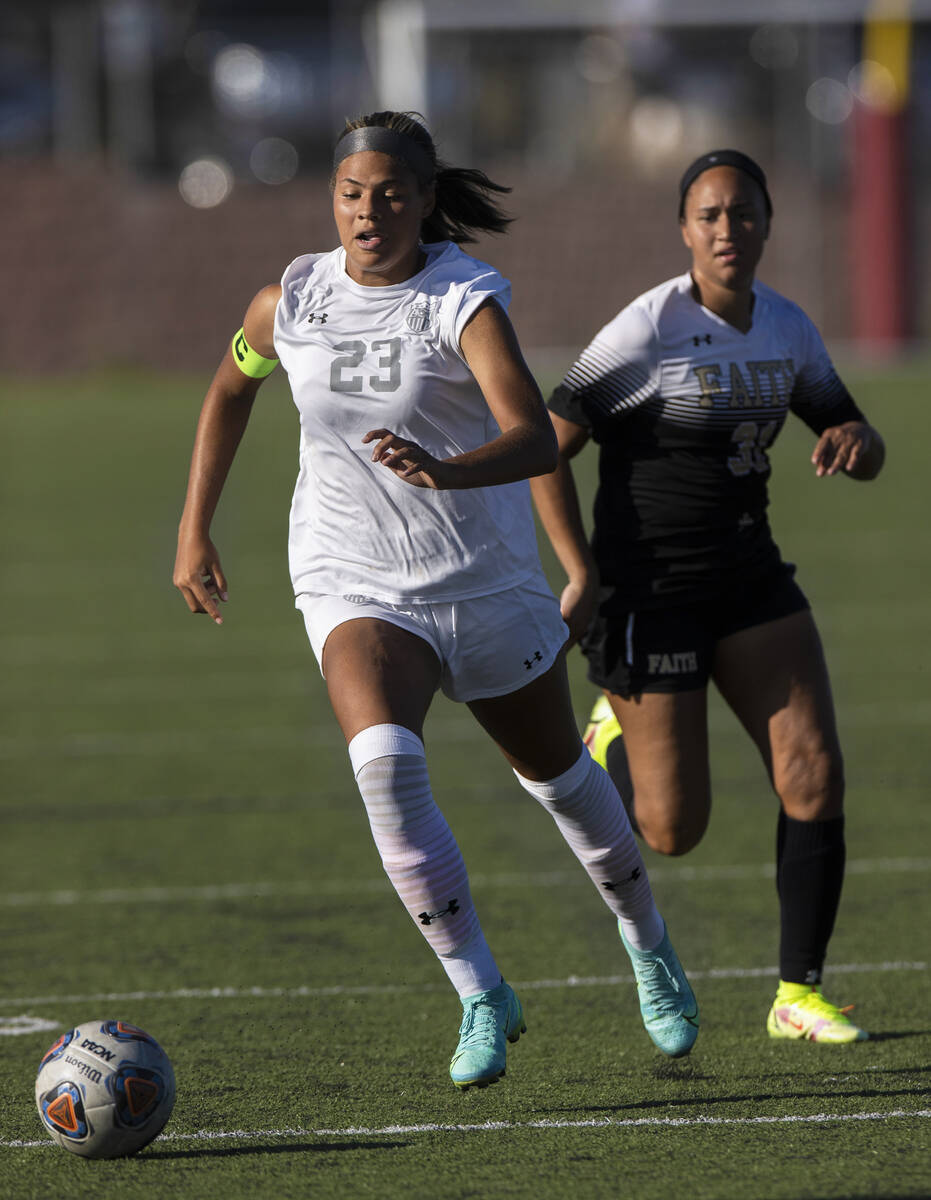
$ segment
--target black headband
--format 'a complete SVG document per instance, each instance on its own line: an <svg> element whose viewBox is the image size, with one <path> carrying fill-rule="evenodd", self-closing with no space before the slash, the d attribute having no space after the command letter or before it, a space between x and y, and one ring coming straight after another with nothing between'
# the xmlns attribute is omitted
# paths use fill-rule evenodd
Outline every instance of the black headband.
<svg viewBox="0 0 931 1200"><path fill-rule="evenodd" d="M380 126L366 126L349 131L339 140L334 151L333 172L346 157L364 151L375 151L400 160L407 164L419 179L432 180L435 173L435 166L427 151L408 135Z"/></svg>
<svg viewBox="0 0 931 1200"><path fill-rule="evenodd" d="M744 172L758 184L763 193L767 216L772 216L772 205L764 172L753 159L739 151L730 149L723 149L707 153L698 158L684 172L679 185L679 215L681 220L684 214L685 197L693 182L705 171L720 166L731 166Z"/></svg>

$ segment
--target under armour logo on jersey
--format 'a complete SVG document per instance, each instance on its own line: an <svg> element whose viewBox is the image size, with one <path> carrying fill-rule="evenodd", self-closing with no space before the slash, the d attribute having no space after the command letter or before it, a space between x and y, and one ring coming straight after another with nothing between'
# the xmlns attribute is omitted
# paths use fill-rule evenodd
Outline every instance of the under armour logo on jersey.
<svg viewBox="0 0 931 1200"><path fill-rule="evenodd" d="M712 340L710 333L703 335L693 335L693 343L697 348L703 341L707 344L711 344Z"/></svg>
<svg viewBox="0 0 931 1200"><path fill-rule="evenodd" d="M540 651L535 651L532 657L524 660L524 665L527 670L531 670L536 662L542 661L542 655Z"/></svg>
<svg viewBox="0 0 931 1200"><path fill-rule="evenodd" d="M310 313L307 319L308 323L312 324L318 320L321 324L325 324L327 320L328 315L325 311L324 313Z"/></svg>
<svg viewBox="0 0 931 1200"><path fill-rule="evenodd" d="M421 924L427 926L437 919L447 915L454 915L459 909L458 901L454 898L448 902L447 908L432 912L422 912L418 914L418 918Z"/></svg>
<svg viewBox="0 0 931 1200"><path fill-rule="evenodd" d="M615 891L626 884L637 881L642 873L641 868L636 867L627 879L614 882L603 882L602 886L606 889L611 891Z"/></svg>

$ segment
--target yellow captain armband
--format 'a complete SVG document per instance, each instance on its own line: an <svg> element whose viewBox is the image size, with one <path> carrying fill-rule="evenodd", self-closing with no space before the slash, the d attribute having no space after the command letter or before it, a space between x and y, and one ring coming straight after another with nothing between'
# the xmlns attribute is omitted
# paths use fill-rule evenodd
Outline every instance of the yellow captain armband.
<svg viewBox="0 0 931 1200"><path fill-rule="evenodd" d="M255 379L262 379L269 375L280 362L277 358L271 359L263 357L248 344L245 337L243 327L233 337L231 347L234 360L241 371L246 375Z"/></svg>

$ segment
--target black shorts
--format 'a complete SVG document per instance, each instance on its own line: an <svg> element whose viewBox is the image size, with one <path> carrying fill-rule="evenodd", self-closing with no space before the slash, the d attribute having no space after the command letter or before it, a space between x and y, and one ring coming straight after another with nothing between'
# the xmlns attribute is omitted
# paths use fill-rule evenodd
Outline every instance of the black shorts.
<svg viewBox="0 0 931 1200"><path fill-rule="evenodd" d="M588 659L588 677L597 686L627 699L639 693L677 693L706 687L711 675L716 643L733 633L808 609L808 600L794 580L794 564L780 563L776 567L736 588L710 594L677 606L635 611L619 611L613 588L603 588L597 613L580 646Z"/></svg>

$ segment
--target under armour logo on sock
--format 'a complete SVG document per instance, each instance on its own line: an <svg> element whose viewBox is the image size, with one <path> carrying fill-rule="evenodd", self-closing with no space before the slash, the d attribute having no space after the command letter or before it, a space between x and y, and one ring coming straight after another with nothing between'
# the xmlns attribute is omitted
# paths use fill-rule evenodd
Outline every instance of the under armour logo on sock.
<svg viewBox="0 0 931 1200"><path fill-rule="evenodd" d="M447 908L430 913L426 911L418 914L418 919L422 925L429 926L435 920L447 915L454 915L459 909L458 901L454 898L449 901Z"/></svg>
<svg viewBox="0 0 931 1200"><path fill-rule="evenodd" d="M636 867L627 879L614 882L603 882L602 885L606 890L615 891L626 884L637 881L642 874L641 867Z"/></svg>

